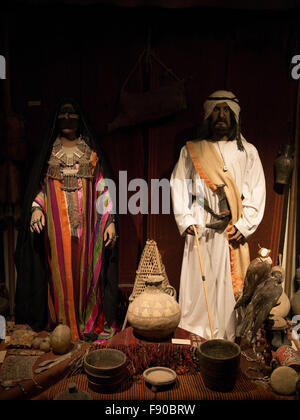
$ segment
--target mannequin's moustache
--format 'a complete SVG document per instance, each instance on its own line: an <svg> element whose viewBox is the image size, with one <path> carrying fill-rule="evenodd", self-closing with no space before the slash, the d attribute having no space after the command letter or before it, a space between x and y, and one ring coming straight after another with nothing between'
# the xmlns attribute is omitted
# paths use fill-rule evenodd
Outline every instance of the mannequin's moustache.
<svg viewBox="0 0 300 420"><path fill-rule="evenodd" d="M227 121L223 119L220 119L216 120L213 124L213 126L215 126L219 123L221 122L225 124L227 125L225 126L228 126Z"/></svg>

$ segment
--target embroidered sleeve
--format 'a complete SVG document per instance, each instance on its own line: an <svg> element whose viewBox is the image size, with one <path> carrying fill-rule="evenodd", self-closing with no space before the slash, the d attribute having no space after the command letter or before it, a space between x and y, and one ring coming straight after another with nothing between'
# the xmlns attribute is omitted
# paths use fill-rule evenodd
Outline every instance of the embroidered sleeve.
<svg viewBox="0 0 300 420"><path fill-rule="evenodd" d="M41 208L42 211L45 212L45 195L43 187L41 189L34 199L33 203L32 204L32 208L37 207Z"/></svg>

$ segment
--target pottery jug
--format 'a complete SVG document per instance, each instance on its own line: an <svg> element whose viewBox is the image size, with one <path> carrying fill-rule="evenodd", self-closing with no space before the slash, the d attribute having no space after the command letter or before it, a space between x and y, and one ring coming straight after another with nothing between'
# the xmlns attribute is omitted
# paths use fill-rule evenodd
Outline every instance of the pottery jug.
<svg viewBox="0 0 300 420"><path fill-rule="evenodd" d="M154 341L158 341L166 338L172 334L179 324L181 313L179 305L176 300L176 290L171 286L162 287L162 284L164 277L159 275L150 275L145 283L147 288L130 303L128 309L128 321L131 325L136 333L142 337Z"/></svg>
<svg viewBox="0 0 300 420"><path fill-rule="evenodd" d="M292 146L288 144L287 145L283 145L280 152L279 151L280 155L275 161L275 182L278 184L288 184L290 175L294 166L292 156Z"/></svg>

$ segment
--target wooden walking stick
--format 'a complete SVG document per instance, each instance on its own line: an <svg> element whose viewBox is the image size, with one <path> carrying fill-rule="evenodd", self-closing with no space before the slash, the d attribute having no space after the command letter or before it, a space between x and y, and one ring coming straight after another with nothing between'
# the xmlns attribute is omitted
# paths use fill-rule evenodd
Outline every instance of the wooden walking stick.
<svg viewBox="0 0 300 420"><path fill-rule="evenodd" d="M205 297L207 310L208 314L209 322L211 333L211 338L214 339L213 327L212 322L210 310L209 305L207 292L206 283L204 272L201 255L199 242L198 235L195 225L193 225L193 228L195 236L198 252L199 261L200 265L202 279L204 290Z"/></svg>

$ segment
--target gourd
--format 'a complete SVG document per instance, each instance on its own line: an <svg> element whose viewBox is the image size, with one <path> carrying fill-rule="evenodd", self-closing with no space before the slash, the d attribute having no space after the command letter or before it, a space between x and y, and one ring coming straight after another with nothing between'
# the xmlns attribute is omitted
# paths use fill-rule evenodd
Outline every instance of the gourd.
<svg viewBox="0 0 300 420"><path fill-rule="evenodd" d="M50 341L52 349L54 353L62 354L67 353L70 348L72 339L72 336L70 328L67 325L61 324L54 329L50 336Z"/></svg>
<svg viewBox="0 0 300 420"><path fill-rule="evenodd" d="M299 377L296 371L290 367L282 366L275 369L272 373L270 379L270 384L274 391L279 394L286 395L290 395L295 393L296 389L296 384L299 379Z"/></svg>

